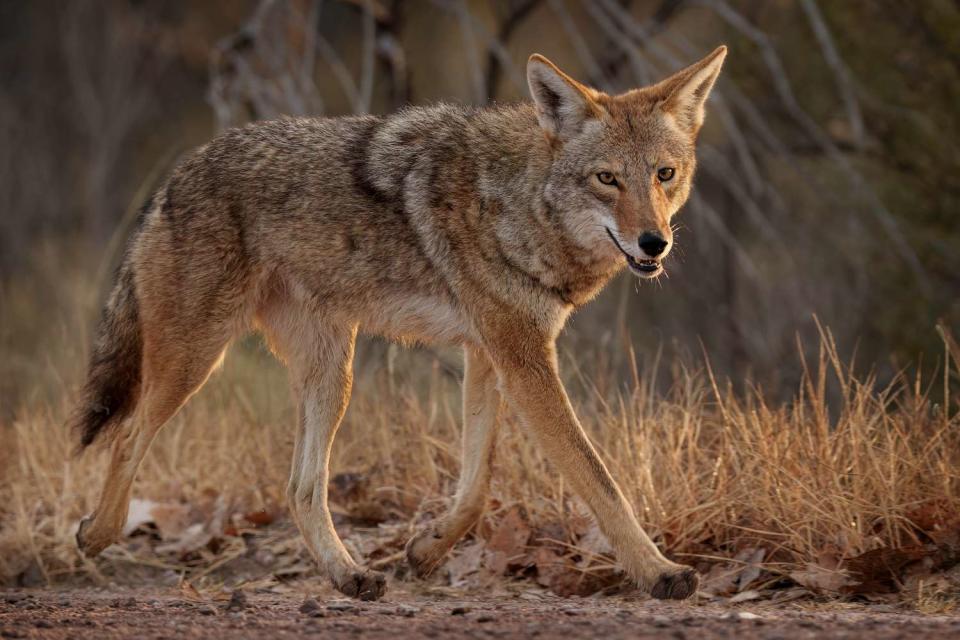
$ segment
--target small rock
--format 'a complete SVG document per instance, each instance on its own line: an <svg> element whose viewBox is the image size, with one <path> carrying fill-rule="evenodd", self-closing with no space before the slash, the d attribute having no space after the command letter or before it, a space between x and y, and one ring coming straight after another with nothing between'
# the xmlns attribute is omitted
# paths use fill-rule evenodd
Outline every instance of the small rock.
<svg viewBox="0 0 960 640"><path fill-rule="evenodd" d="M451 615L464 615L470 611L470 608L465 606L458 606L451 609Z"/></svg>
<svg viewBox="0 0 960 640"><path fill-rule="evenodd" d="M248 605L247 597L244 591L240 590L236 590L232 592L230 600L226 607L227 611L239 611L245 609Z"/></svg>
<svg viewBox="0 0 960 640"><path fill-rule="evenodd" d="M491 622L495 620L494 616L488 613L480 613L472 619L478 623L486 623Z"/></svg>
<svg viewBox="0 0 960 640"><path fill-rule="evenodd" d="M300 605L299 611L304 614L310 614L320 610L320 606L318 602L315 598L309 597Z"/></svg>
<svg viewBox="0 0 960 640"><path fill-rule="evenodd" d="M328 611L343 612L349 612L357 610L357 606L349 602L344 601L342 602L335 602L331 603L326 607Z"/></svg>
<svg viewBox="0 0 960 640"><path fill-rule="evenodd" d="M661 615L657 615L652 618L651 622L653 626L660 628L665 628L671 626L671 622L669 618L665 616Z"/></svg>
<svg viewBox="0 0 960 640"><path fill-rule="evenodd" d="M406 605L401 604L396 607L396 614L405 617L414 617L420 611L417 607Z"/></svg>
<svg viewBox="0 0 960 640"><path fill-rule="evenodd" d="M209 605L203 605L197 609L198 613L205 616L216 615L217 611L213 606Z"/></svg>
<svg viewBox="0 0 960 640"><path fill-rule="evenodd" d="M750 612L742 611L737 613L737 617L742 620L756 620L760 619L760 616Z"/></svg>

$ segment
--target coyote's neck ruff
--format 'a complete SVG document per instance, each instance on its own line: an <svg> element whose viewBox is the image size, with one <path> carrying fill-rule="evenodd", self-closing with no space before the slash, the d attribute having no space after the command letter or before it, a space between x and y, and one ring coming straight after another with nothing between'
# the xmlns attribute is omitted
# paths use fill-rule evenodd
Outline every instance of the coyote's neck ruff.
<svg viewBox="0 0 960 640"><path fill-rule="evenodd" d="M329 450L349 399L354 341L358 330L400 339L465 345L463 470L453 508L410 540L406 556L417 573L429 573L482 512L502 394L569 482L591 508L629 574L657 597L686 597L697 588L696 572L665 559L639 526L631 508L582 431L558 377L554 341L571 310L591 299L624 265L641 277L657 277L672 244L671 219L689 195L694 168L694 141L703 120L705 102L726 54L723 46L699 62L653 86L612 97L579 84L539 55L531 57L527 70L533 104L477 109L446 105L409 109L384 118L289 119L253 124L222 135L184 161L146 207L143 223L131 243L101 324L83 400L74 422L84 446L114 426L113 458L99 507L77 532L80 548L93 555L115 540L125 520L132 478L157 431L202 384L234 336L259 328L289 367L299 403L298 433L288 493L292 512L317 560L343 592L365 598L378 598L384 590L384 577L356 566L334 531L325 500Z"/></svg>

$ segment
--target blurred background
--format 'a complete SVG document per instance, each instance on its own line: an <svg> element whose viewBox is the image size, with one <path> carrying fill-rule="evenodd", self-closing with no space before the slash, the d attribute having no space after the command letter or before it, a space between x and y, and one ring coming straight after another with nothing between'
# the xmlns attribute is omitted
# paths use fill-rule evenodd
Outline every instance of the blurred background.
<svg viewBox="0 0 960 640"><path fill-rule="evenodd" d="M385 114L402 107L442 100L473 105L527 99L523 65L531 52L543 53L577 79L612 93L655 81L726 43L731 52L710 104L699 146L700 167L693 196L678 218L677 249L658 283L639 283L626 273L572 320L563 338L567 353L619 376L629 367L628 346L646 363L680 354L708 357L714 371L737 388L749 377L774 396L794 393L804 365L801 355L818 348L818 324L831 330L842 355L885 382L905 367L943 372L943 346L934 325L960 328L960 116L960 5L953 0L842 2L819 0L237 0L218 2L25 0L0 2L0 347L0 418L78 382L92 329L138 207L182 155L229 126L282 115ZM366 342L359 361L392 365L394 354L385 344Z"/></svg>

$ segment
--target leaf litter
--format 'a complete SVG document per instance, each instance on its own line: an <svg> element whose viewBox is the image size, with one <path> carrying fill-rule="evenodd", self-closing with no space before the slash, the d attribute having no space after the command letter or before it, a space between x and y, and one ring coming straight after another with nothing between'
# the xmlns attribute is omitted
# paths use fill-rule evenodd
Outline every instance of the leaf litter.
<svg viewBox="0 0 960 640"><path fill-rule="evenodd" d="M723 549L714 550L697 565L701 573L700 598L734 604L764 600L776 603L817 597L881 599L897 594L915 598L960 594L960 516L956 506L940 502L919 505L905 516L915 527L919 543L895 548L880 547L853 554L837 546L826 547L816 559L801 565L784 563L776 551L762 546L745 546L725 558ZM123 542L127 563L169 567L179 575L178 589L184 600L208 602L196 585L231 583L239 588L277 588L285 582L318 573L299 535L282 508L272 504L258 509L242 509L209 490L194 504L133 499ZM612 549L594 520L573 508L563 522L532 522L524 506L493 503L494 508L454 551L427 588L465 590L515 583L532 599L541 591L563 596L588 596L600 593L629 593L632 587L616 563ZM397 569L397 576L403 576L404 544L413 531L407 505L400 504L389 492L372 491L369 476L353 473L334 476L329 488L337 529L355 554L380 570Z"/></svg>

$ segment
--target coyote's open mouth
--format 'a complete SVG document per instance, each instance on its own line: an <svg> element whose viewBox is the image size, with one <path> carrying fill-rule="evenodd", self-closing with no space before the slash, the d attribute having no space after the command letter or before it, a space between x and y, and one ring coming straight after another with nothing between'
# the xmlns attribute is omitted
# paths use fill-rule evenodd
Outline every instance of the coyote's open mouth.
<svg viewBox="0 0 960 640"><path fill-rule="evenodd" d="M641 277L649 278L659 274L662 268L661 264L659 259L637 259L624 250L608 227L605 228L615 246L621 251L626 258L630 269L637 275Z"/></svg>

